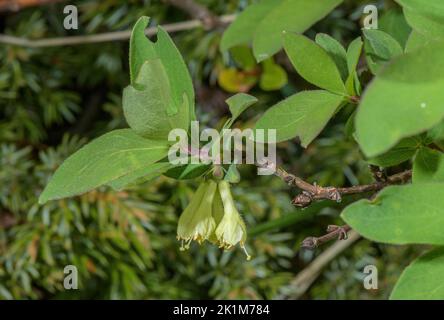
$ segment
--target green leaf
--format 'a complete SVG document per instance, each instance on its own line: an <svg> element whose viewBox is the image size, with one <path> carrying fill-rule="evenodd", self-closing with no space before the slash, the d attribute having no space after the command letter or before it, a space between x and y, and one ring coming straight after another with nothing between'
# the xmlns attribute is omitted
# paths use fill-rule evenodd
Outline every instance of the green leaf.
<svg viewBox="0 0 444 320"><path fill-rule="evenodd" d="M334 61L324 49L303 35L284 33L284 48L291 62L299 74L309 82L323 89L325 89L338 94L345 94L346 90L338 69Z"/></svg>
<svg viewBox="0 0 444 320"><path fill-rule="evenodd" d="M42 204L50 200L59 199L84 193L126 175L147 165L155 162L165 157L168 152L168 146L166 142L148 140L141 137L130 129L123 129L110 132L94 140L76 152L64 161L54 174L48 184L39 198L39 203Z"/></svg>
<svg viewBox="0 0 444 320"><path fill-rule="evenodd" d="M376 165L382 167L389 167L397 165L410 159L414 156L418 149L421 145L421 141L416 137L410 137L402 140L394 147L387 152L381 155L367 160L370 164Z"/></svg>
<svg viewBox="0 0 444 320"><path fill-rule="evenodd" d="M365 38L370 46L372 55L376 56L376 57L386 61L390 60L394 57L403 53L403 50L399 43L392 37L388 34L384 32L379 30L369 29L364 29L363 33L364 33Z"/></svg>
<svg viewBox="0 0 444 320"><path fill-rule="evenodd" d="M262 0L255 4L248 6L224 32L222 38L220 45L221 50L225 51L237 45L250 43L253 38L258 22L263 20L271 10L284 1L285 0Z"/></svg>
<svg viewBox="0 0 444 320"><path fill-rule="evenodd" d="M149 181L161 175L165 172L170 169L174 166L168 162L158 162L156 163L149 164L134 171L119 178L108 183L108 185L118 192L130 186Z"/></svg>
<svg viewBox="0 0 444 320"><path fill-rule="evenodd" d="M413 29L427 37L432 38L444 38L444 3L440 0L428 0L425 6L423 1L413 0L396 0L402 6L406 20Z"/></svg>
<svg viewBox="0 0 444 320"><path fill-rule="evenodd" d="M406 44L412 29L408 24L401 10L397 9L390 9L381 16L379 20L379 30L380 30L390 35L404 48Z"/></svg>
<svg viewBox="0 0 444 320"><path fill-rule="evenodd" d="M194 164L190 163L185 165L178 166L168 170L169 171L165 172L165 176L179 180L195 179L203 175L208 172L211 167L211 165L201 164Z"/></svg>
<svg viewBox="0 0 444 320"><path fill-rule="evenodd" d="M315 23L323 18L342 2L342 0L329 0L317 1L295 0L286 0L273 8L262 20L256 20L256 28L253 39L253 52L258 62L263 61L276 53L282 48L281 35L283 31L299 33L302 33L309 29Z"/></svg>
<svg viewBox="0 0 444 320"><path fill-rule="evenodd" d="M439 279L440 279L444 273L444 248L440 247L428 252L416 260L404 270L390 296L390 300L444 300L444 287Z"/></svg>
<svg viewBox="0 0 444 320"><path fill-rule="evenodd" d="M179 51L166 31L159 26L157 36L157 40L155 44L155 48L168 76L172 92L173 99L176 105L179 106L187 103L189 108L189 117L191 121L195 119L195 112L194 99L195 101L194 90L192 80L185 63ZM184 92L186 94L187 100L185 103Z"/></svg>
<svg viewBox="0 0 444 320"><path fill-rule="evenodd" d="M444 182L444 154L438 151L429 148L423 147L419 151L415 159L413 169L413 175L412 179L414 183L440 182Z"/></svg>
<svg viewBox="0 0 444 320"><path fill-rule="evenodd" d="M418 12L422 14L428 15L436 17L444 17L444 3L440 0L427 0L427 5L423 5L425 4L423 0L394 0L397 2L402 6Z"/></svg>
<svg viewBox="0 0 444 320"><path fill-rule="evenodd" d="M282 46L281 35L283 31L289 31L302 33L324 17L343 1L340 0L306 1L304 0L263 0L246 8L228 28L224 33L221 43L221 50L225 51L236 45L250 43L252 40L254 55L258 62L267 59L280 50Z"/></svg>
<svg viewBox="0 0 444 320"><path fill-rule="evenodd" d="M262 63L263 68L259 84L262 90L268 91L277 90L283 87L288 81L287 73L281 66L275 63L271 57L270 59L264 60Z"/></svg>
<svg viewBox="0 0 444 320"><path fill-rule="evenodd" d="M149 21L149 17L141 17L134 26L130 41L130 66L131 84L134 85L137 81L141 67L146 61L151 60L160 59L170 84L170 90L173 101L176 106L182 105L188 103L189 111L189 116L191 120L195 120L194 101L194 91L192 81L186 65L174 43L166 31L159 26L157 34L157 41L154 43L147 38L144 31L147 26ZM185 103L184 93L186 94L188 102Z"/></svg>
<svg viewBox="0 0 444 320"><path fill-rule="evenodd" d="M350 74L354 71L356 71L362 51L363 43L361 37L357 38L351 42L347 50L347 61L348 73Z"/></svg>
<svg viewBox="0 0 444 320"><path fill-rule="evenodd" d="M145 34L145 29L150 21L149 17L143 16L138 20L134 26L131 34L130 43L129 55L130 75L131 83L134 83L140 69L144 62L147 60L155 59L157 56L153 43L148 40Z"/></svg>
<svg viewBox="0 0 444 320"><path fill-rule="evenodd" d="M409 38L406 45L405 52L410 52L418 49L428 44L433 40L429 38L418 32L414 30L413 30L409 37Z"/></svg>
<svg viewBox="0 0 444 320"><path fill-rule="evenodd" d="M346 81L347 92L352 95L356 95L356 94L360 95L361 91L358 75L356 70L359 62L360 57L362 52L363 42L360 37L359 37L351 42L347 50L347 61L348 73L349 75Z"/></svg>
<svg viewBox="0 0 444 320"><path fill-rule="evenodd" d="M356 109L349 117L346 122L344 126L344 133L346 137L352 139L355 131L354 123L356 114Z"/></svg>
<svg viewBox="0 0 444 320"><path fill-rule="evenodd" d="M250 47L249 47L245 45L240 45L234 47L230 49L230 52L231 56L237 65L239 67L243 69L244 70L252 70L257 67L257 64Z"/></svg>
<svg viewBox="0 0 444 320"><path fill-rule="evenodd" d="M443 121L429 130L429 131L427 134L427 138L431 140L433 142L441 141L444 140L444 121Z"/></svg>
<svg viewBox="0 0 444 320"><path fill-rule="evenodd" d="M143 136L152 139L167 140L169 132L173 129L180 128L188 131L190 121L187 94L183 94L184 103L176 106L171 95L171 87L164 67L160 59L147 60L142 66L134 86L131 85L124 89L123 94L123 108L125 117L130 127Z"/></svg>
<svg viewBox="0 0 444 320"><path fill-rule="evenodd" d="M401 55L403 52L401 45L392 37L388 34L379 30L369 29L363 31L365 38L365 48L367 56L368 65L373 74L377 74L385 64L395 57Z"/></svg>
<svg viewBox="0 0 444 320"><path fill-rule="evenodd" d="M444 235L442 231L444 227L444 184L432 183L430 184L415 184L403 186L393 186L383 189L373 201L361 200L350 205L342 212L341 217L354 229L363 236L373 241L394 244L431 244L440 245L444 244Z"/></svg>
<svg viewBox="0 0 444 320"><path fill-rule="evenodd" d="M232 96L225 101L228 104L232 117L229 121L229 126L247 109L258 101L256 97L243 93L239 93L237 94Z"/></svg>
<svg viewBox="0 0 444 320"><path fill-rule="evenodd" d="M336 39L326 34L320 33L317 34L315 39L316 43L320 45L330 56L332 58L341 74L341 78L345 81L347 78L349 72L348 69L347 58L347 54L345 49Z"/></svg>
<svg viewBox="0 0 444 320"><path fill-rule="evenodd" d="M255 129L276 129L277 133L277 142L285 141L293 138L299 136L303 147L307 147L319 134L336 111L343 101L343 97L322 90L316 91L307 91L298 93L280 102L269 109L259 120L256 124Z"/></svg>
<svg viewBox="0 0 444 320"><path fill-rule="evenodd" d="M416 11L404 8L404 12L405 16L408 22L412 27L415 30L423 35L428 38L434 39L443 38L444 36L444 17L437 19L420 14Z"/></svg>
<svg viewBox="0 0 444 320"><path fill-rule="evenodd" d="M358 142L367 157L374 157L387 151L403 138L418 134L431 128L440 122L444 116L444 109L441 104L444 99L444 61L441 56L444 49L444 42L432 43L419 50L405 54L393 60L375 79L367 88L361 101L356 118L356 133Z"/></svg>

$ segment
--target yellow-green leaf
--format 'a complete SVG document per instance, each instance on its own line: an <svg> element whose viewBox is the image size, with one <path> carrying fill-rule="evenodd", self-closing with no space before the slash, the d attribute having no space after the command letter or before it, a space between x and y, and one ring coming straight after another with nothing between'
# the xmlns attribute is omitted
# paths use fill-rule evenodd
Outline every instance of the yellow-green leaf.
<svg viewBox="0 0 444 320"><path fill-rule="evenodd" d="M427 184L420 183L402 186L393 186L383 189L374 200L361 200L350 205L342 212L341 217L354 229L363 236L373 241L394 244L425 244L444 245L444 235L442 231L444 228L444 183L429 183Z"/></svg>
<svg viewBox="0 0 444 320"><path fill-rule="evenodd" d="M269 109L259 120L256 124L255 129L275 129L277 136L277 142L285 141L299 136L303 147L307 147L319 134L336 111L343 100L343 97L323 90L317 91L307 91L298 93L280 102Z"/></svg>
<svg viewBox="0 0 444 320"><path fill-rule="evenodd" d="M279 51L282 47L282 42L281 35L283 31L299 33L303 33L318 21L323 18L342 2L342 0L327 0L317 1L295 0L285 0L270 10L266 16L262 19L255 21L256 27L253 38L253 52L258 62L267 59Z"/></svg>
<svg viewBox="0 0 444 320"><path fill-rule="evenodd" d="M347 54L345 48L334 38L327 34L322 33L318 33L315 39L316 43L320 45L330 56L332 58L341 74L341 78L345 81L348 75Z"/></svg>
<svg viewBox="0 0 444 320"><path fill-rule="evenodd" d="M356 118L356 135L361 148L368 157L374 157L387 151L403 138L415 135L431 128L440 122L444 116L443 102L444 98L444 60L441 55L444 50L444 42L434 42L422 48L395 58L373 81L368 87L362 98Z"/></svg>
<svg viewBox="0 0 444 320"><path fill-rule="evenodd" d="M414 183L439 182L444 183L444 153L425 147L422 147L419 151L415 159L413 169L413 176L412 178Z"/></svg>
<svg viewBox="0 0 444 320"><path fill-rule="evenodd" d="M319 20L323 18L343 1L341 0L327 0L317 1L295 0L263 0L247 7L228 28L224 33L221 43L221 50L225 51L236 45L243 44L252 43L254 55L257 61L260 62L270 57L282 48L282 44L281 35L283 31L290 31L300 33L304 32Z"/></svg>
<svg viewBox="0 0 444 320"><path fill-rule="evenodd" d="M289 33L284 33L284 46L285 50L297 72L309 82L319 87L340 95L344 95L347 93L339 71L334 61L324 49L313 41L302 35Z"/></svg>
<svg viewBox="0 0 444 320"><path fill-rule="evenodd" d="M444 272L444 248L440 247L430 251L414 261L413 263L404 270L390 296L390 300L444 300L444 286L441 280L441 277Z"/></svg>
<svg viewBox="0 0 444 320"><path fill-rule="evenodd" d="M123 108L125 117L130 127L139 134L150 139L167 140L169 132L173 129L180 128L188 131L190 121L187 95L183 93L183 103L177 106L171 94L171 88L169 80L164 67L160 59L147 60L142 66L134 85L131 85L124 89L123 96Z"/></svg>
<svg viewBox="0 0 444 320"><path fill-rule="evenodd" d="M168 151L168 146L166 142L162 141L154 141L145 139L136 134L132 129L122 129L110 132L94 140L83 147L65 160L62 164L56 171L39 198L39 203L43 204L48 201L78 195L84 193L126 175L147 165L155 162L166 156Z"/></svg>

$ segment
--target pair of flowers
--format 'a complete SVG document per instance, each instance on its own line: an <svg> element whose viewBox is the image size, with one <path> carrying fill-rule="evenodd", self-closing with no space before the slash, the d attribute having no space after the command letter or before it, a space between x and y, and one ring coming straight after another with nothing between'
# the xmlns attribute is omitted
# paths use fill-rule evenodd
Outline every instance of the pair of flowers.
<svg viewBox="0 0 444 320"><path fill-rule="evenodd" d="M185 209L179 219L177 234L178 239L182 241L182 245L181 250L188 249L192 240L196 241L200 244L206 240L217 245L221 248L227 250L239 243L241 248L245 251L248 260L251 259L245 248L246 235L247 237L245 223L237 210L231 192L229 182L223 180L217 182L210 179L201 183L191 200L189 204Z"/></svg>

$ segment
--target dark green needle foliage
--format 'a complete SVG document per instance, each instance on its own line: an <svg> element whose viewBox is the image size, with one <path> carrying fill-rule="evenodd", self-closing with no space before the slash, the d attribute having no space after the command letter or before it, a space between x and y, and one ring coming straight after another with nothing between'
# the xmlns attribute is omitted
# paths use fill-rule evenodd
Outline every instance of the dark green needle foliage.
<svg viewBox="0 0 444 320"><path fill-rule="evenodd" d="M336 0L281 0L237 1L195 0L217 16L240 13L227 28L194 28L171 34L160 27L154 37L146 38L144 28L189 20L189 13L160 1L73 1L79 11L79 31L63 29L63 2L0 14L0 34L37 39L133 30L130 41L34 48L1 43L0 49L0 299L157 299L268 299L285 296L312 299L424 299L444 299L443 288L438 280L443 272L444 188L444 93L444 6L441 0L429 0L427 7L419 0L379 0L379 30L362 30L363 7L368 1ZM278 162L290 172L316 186L351 187L375 182L368 165L378 166L384 177L411 169L412 178L403 185L389 186L373 196L368 193L343 198L343 202L319 201L302 210L292 205L292 198L301 192L274 176L257 176L255 166L172 165L166 160L171 143L167 138L171 128L189 130L191 121L198 119L202 127L276 129ZM325 234L326 225L348 224L364 238L327 264L314 283L302 293L294 285L293 278L330 245L313 250L300 249L303 238ZM363 288L363 268L371 263L379 268L379 289L370 291ZM74 264L78 271L78 290L64 289L64 267Z"/></svg>

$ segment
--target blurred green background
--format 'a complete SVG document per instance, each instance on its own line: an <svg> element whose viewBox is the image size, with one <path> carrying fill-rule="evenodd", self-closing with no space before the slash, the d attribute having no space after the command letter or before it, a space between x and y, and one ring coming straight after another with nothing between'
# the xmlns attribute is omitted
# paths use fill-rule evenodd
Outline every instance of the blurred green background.
<svg viewBox="0 0 444 320"><path fill-rule="evenodd" d="M312 251L299 249L304 237L323 235L328 224L342 224L338 216L344 204L320 203L302 211L291 206L291 197L297 194L276 177L258 177L254 167L241 166L242 181L233 187L234 196L250 232L246 245L254 259L247 262L241 249L224 252L213 246L193 244L189 251L181 252L176 237L176 227L179 216L197 186L195 181L175 181L165 176L119 193L105 187L79 197L37 205L37 198L51 175L64 159L86 142L110 130L126 126L121 109L121 92L129 82L128 59L128 40L59 47L31 48L0 44L0 299L77 299L189 299L271 299L283 293L292 298L291 280L331 244ZM243 114L239 127L250 127L267 107L295 92L310 87L294 71L282 51L274 59L285 71L261 80L267 69L263 66L250 66L249 70L227 54L221 54L218 48L223 28L208 30L198 28L171 34L189 67L196 89L198 119L207 126L217 127L228 117L228 109L223 101L235 91L245 91L259 98L260 103ZM186 13L161 1L70 1L79 9L79 29L67 31L63 27L63 1L21 9L16 12L0 11L0 33L32 39L92 34L129 29L142 14L152 17L151 25L172 23L191 19ZM326 266L314 283L300 298L307 299L386 299L398 276L409 261L419 253L420 248L387 246L360 240ZM289 171L318 184L341 186L370 182L371 175L355 142L345 134L346 121L351 110L337 115L318 139L305 150L295 141L278 144L279 161ZM346 2L306 33L311 36L319 32L328 33L346 45L360 34L363 7L368 1L344 1ZM218 16L238 12L252 2L243 0L197 0ZM363 288L363 267L368 264L377 265L379 273L379 289L368 291ZM79 290L63 289L63 267L75 264L79 273ZM399 12L393 1L373 1L380 9L380 16Z"/></svg>

